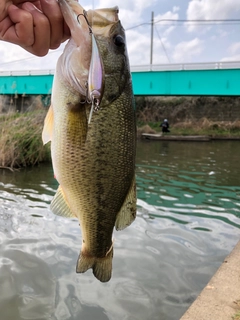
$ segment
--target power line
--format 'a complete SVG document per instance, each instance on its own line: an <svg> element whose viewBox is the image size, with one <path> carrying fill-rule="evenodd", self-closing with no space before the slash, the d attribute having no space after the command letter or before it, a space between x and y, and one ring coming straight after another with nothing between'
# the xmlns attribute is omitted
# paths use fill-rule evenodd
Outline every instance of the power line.
<svg viewBox="0 0 240 320"><path fill-rule="evenodd" d="M191 22L198 23L207 23L205 24L212 23L218 23L216 24L230 22L234 24L240 24L240 19L160 19L156 21L155 22L155 23L166 22L171 22L188 23L193 23Z"/></svg>
<svg viewBox="0 0 240 320"><path fill-rule="evenodd" d="M156 27L155 29L157 34L160 40L162 47L167 58L169 63L171 64L171 61L166 49L164 45L161 37L158 30L157 29Z"/></svg>
<svg viewBox="0 0 240 320"><path fill-rule="evenodd" d="M144 25L151 25L151 22L144 22L146 23L142 23L131 27L125 29L125 31L126 31L137 28Z"/></svg>
<svg viewBox="0 0 240 320"><path fill-rule="evenodd" d="M154 24L162 23L165 25L170 25L183 24L200 25L233 25L240 24L240 19L160 19L156 21L154 21ZM133 29L146 25L151 25L151 22L145 22L125 29L126 31L129 30Z"/></svg>

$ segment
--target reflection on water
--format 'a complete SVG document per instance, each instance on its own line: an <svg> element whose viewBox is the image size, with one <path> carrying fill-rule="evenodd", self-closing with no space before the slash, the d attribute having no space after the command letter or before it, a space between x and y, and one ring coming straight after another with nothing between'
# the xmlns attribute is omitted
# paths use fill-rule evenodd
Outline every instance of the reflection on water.
<svg viewBox="0 0 240 320"><path fill-rule="evenodd" d="M240 235L240 169L238 165L240 157L240 142L222 142L192 143L186 142L138 142L137 161L138 215L134 224L122 232L115 232L113 275L110 282L103 284L96 280L90 271L82 275L75 273L75 267L81 244L81 234L77 220L54 216L49 209L49 204L57 186L50 166L42 166L16 172L0 171L0 308L1 320L20 320L24 319L39 320L90 320L94 319L105 320L178 320L189 306L239 239Z"/></svg>

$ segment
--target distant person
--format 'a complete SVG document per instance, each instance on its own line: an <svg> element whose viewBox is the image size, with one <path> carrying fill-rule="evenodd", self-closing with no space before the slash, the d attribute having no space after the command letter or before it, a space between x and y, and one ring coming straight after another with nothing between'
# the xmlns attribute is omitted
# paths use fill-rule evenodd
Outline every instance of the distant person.
<svg viewBox="0 0 240 320"><path fill-rule="evenodd" d="M58 48L63 41L67 40L70 36L70 32L64 20L57 0L0 0L0 40L6 41L20 46L32 54L39 56L43 56L47 54L49 50Z"/></svg>
<svg viewBox="0 0 240 320"><path fill-rule="evenodd" d="M162 133L166 133L170 132L169 128L170 126L167 119L163 119L165 120L160 124L160 127L162 127Z"/></svg>

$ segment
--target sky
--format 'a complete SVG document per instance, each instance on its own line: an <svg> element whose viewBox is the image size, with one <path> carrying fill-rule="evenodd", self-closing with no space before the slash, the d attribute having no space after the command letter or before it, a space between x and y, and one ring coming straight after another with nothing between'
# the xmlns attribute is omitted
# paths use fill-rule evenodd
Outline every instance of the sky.
<svg viewBox="0 0 240 320"><path fill-rule="evenodd" d="M83 0L79 3L86 9L112 7L116 5L119 7L119 16L122 24L126 32L128 53L131 66L149 65L151 60L150 54L151 42L151 23L152 11L154 15L153 44L152 64L174 64L231 61L240 61L240 0L234 0L118 0ZM47 56L40 58L32 55L21 48L6 42L0 41L0 70L24 70L55 69L56 62L62 51L66 43L62 44L60 48L50 51ZM227 20L239 19L239 21L209 21L206 23L198 20ZM181 20L192 20L187 22Z"/></svg>

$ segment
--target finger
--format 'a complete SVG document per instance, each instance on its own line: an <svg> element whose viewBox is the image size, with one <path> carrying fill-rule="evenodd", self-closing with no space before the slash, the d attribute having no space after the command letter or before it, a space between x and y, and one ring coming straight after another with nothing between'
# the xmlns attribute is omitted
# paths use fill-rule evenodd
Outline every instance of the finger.
<svg viewBox="0 0 240 320"><path fill-rule="evenodd" d="M67 35L68 30L64 21L59 5L56 0L41 0L41 7L44 14L45 14L49 21L51 29L51 33L50 48L54 49L58 48L61 43L66 40L70 35L70 31Z"/></svg>
<svg viewBox="0 0 240 320"><path fill-rule="evenodd" d="M34 42L33 22L33 18L31 14L11 4L8 8L8 14L9 16L4 19L1 23L1 40L7 41L19 45L31 46Z"/></svg>
<svg viewBox="0 0 240 320"><path fill-rule="evenodd" d="M64 36L62 40L62 42L63 42L70 38L71 34L70 30L68 26L64 20Z"/></svg>
<svg viewBox="0 0 240 320"><path fill-rule="evenodd" d="M39 56L43 56L47 54L49 50L50 46L50 27L49 22L46 16L36 7L31 3L27 2L22 5L22 9L26 10L27 11L32 15L33 21L34 42L32 46L30 47L23 47L30 52L34 54Z"/></svg>

